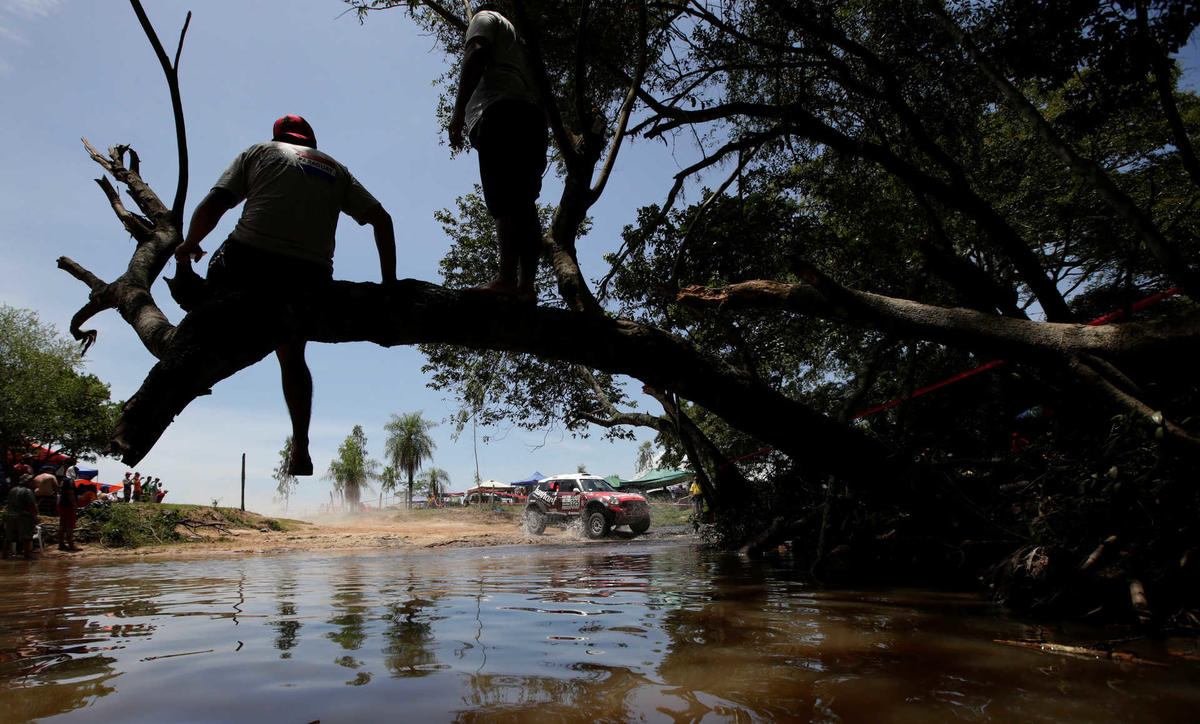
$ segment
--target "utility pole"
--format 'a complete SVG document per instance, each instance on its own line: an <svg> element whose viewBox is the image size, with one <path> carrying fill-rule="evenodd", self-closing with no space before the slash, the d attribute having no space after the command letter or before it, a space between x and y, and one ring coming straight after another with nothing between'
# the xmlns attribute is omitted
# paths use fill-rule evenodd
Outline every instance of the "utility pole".
<svg viewBox="0 0 1200 724"><path fill-rule="evenodd" d="M241 511L245 512L245 491L246 469L246 453L243 451L241 461Z"/></svg>

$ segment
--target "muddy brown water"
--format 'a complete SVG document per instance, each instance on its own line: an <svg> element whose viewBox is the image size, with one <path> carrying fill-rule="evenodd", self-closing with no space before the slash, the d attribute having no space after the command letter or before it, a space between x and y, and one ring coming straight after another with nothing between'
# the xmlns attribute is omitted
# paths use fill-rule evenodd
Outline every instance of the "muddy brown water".
<svg viewBox="0 0 1200 724"><path fill-rule="evenodd" d="M575 721L894 721L1196 721L1200 716L1200 665L1182 656L1194 641L1133 642L1124 648L1166 666L1072 658L998 644L995 640L1042 639L1077 644L1114 637L1113 631L1040 625L1012 620L974 596L915 590L821 590L785 561L753 561L684 543L635 540L588 545L347 554L302 553L122 562L24 561L0 564L0 720L116 722Z"/></svg>

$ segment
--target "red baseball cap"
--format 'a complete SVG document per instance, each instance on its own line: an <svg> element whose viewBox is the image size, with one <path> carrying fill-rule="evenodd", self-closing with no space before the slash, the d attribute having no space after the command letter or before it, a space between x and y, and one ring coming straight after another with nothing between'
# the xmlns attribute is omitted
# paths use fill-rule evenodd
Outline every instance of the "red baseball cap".
<svg viewBox="0 0 1200 724"><path fill-rule="evenodd" d="M306 145L316 146L315 135L311 127L305 119L298 115L288 114L275 121L273 128L273 140L287 142L300 142Z"/></svg>

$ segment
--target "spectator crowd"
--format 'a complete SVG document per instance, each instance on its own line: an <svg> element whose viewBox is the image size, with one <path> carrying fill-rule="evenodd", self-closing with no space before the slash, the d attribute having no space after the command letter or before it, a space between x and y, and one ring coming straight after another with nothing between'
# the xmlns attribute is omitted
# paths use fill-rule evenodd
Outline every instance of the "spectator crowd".
<svg viewBox="0 0 1200 724"><path fill-rule="evenodd" d="M0 500L4 501L2 549L4 559L19 554L32 559L34 540L40 542L41 515L58 518L58 548L64 551L78 551L74 538L78 511L82 508L132 502L160 503L168 491L163 488L159 477L142 476L140 472L127 472L119 485L103 484L80 478L75 458L66 458L58 465L41 465L36 473L30 460L8 466L0 472Z"/></svg>

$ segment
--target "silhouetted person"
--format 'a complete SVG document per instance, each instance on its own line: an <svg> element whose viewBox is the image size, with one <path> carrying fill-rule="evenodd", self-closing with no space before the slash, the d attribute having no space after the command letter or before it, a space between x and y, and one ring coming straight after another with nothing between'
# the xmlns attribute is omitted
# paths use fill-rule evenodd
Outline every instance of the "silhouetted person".
<svg viewBox="0 0 1200 724"><path fill-rule="evenodd" d="M3 514L5 536L3 558L9 557L9 547L18 544L22 553L27 559L32 557L32 537L38 522L38 502L33 492L28 486L32 481L32 476L25 474L14 483L8 493Z"/></svg>
<svg viewBox="0 0 1200 724"><path fill-rule="evenodd" d="M500 271L496 279L478 289L536 301L535 281L543 234L536 205L546 164L547 134L545 117L521 41L512 23L497 11L493 3L479 3L465 34L464 58L453 113L448 129L450 146L457 150L464 146L463 130L478 153L481 182L486 206L495 220L499 242Z"/></svg>
<svg viewBox="0 0 1200 724"><path fill-rule="evenodd" d="M395 245L392 219L379 202L334 158L318 150L312 128L300 115L284 115L274 123L272 141L253 145L237 157L194 211L184 242L174 252L179 265L187 265L205 255L199 245L226 212L245 200L236 228L211 258L206 278L212 285L274 297L295 297L326 285L331 279L338 213L346 213L359 223L372 225L384 283L395 281ZM289 475L312 475L313 467L308 448L312 397L312 377L305 360L305 340L294 340L277 348L284 394L292 424L293 444Z"/></svg>

